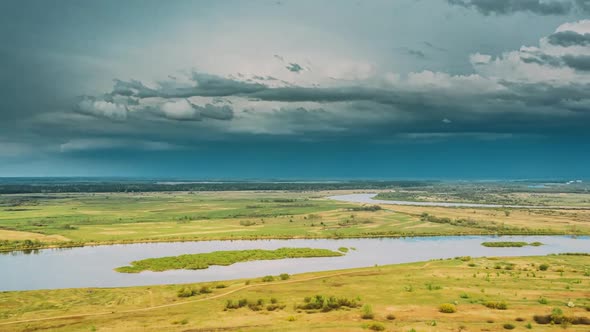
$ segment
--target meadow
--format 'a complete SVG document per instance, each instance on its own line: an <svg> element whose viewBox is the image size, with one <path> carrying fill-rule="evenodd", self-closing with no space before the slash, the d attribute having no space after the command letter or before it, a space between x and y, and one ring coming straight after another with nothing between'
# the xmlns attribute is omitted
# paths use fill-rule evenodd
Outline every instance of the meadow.
<svg viewBox="0 0 590 332"><path fill-rule="evenodd" d="M0 331L221 331L295 331L310 330L367 331L376 330L399 331L504 331L508 329L542 331L553 331L564 328L568 331L588 331L590 319L590 256L586 255L554 255L539 257L482 258L460 257L453 259L335 271L277 277L195 284L103 289L97 288L4 292L0 293ZM186 289L195 290L185 297Z"/></svg>
<svg viewBox="0 0 590 332"><path fill-rule="evenodd" d="M392 236L495 234L568 234L577 235L590 234L590 208L552 210L544 209L483 209L380 205L376 208L328 200L326 196L352 192L346 191L291 192L280 191L242 192L190 192L27 194L0 196L0 250L21 250L51 247L140 242L204 240L225 239L301 238L383 237Z"/></svg>
<svg viewBox="0 0 590 332"><path fill-rule="evenodd" d="M228 251L220 251L196 254L190 254L166 257L152 258L131 262L129 266L118 267L116 271L124 273L138 273L144 271L164 271L178 269L188 269L192 270L201 269L206 269L212 265L228 266L240 262L245 262L259 260L272 260L292 258L325 257L331 257L342 256L342 253L326 249L302 248L281 248L274 250L265 250L261 249Z"/></svg>

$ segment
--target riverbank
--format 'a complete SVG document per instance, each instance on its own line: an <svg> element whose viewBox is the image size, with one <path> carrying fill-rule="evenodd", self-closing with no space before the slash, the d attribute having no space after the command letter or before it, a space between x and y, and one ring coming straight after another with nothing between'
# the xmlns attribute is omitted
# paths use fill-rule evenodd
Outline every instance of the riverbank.
<svg viewBox="0 0 590 332"><path fill-rule="evenodd" d="M350 331L365 331L373 326L383 326L385 330L420 331L482 330L502 331L506 323L523 330L531 326L534 331L553 331L555 325L536 323L534 316L550 315L554 308L559 308L567 317L589 317L586 307L590 305L590 256L549 256L539 257L459 258L425 262L293 275L286 281L263 282L261 278L237 279L224 282L123 288L94 288L8 292L0 292L0 331L26 331L44 329L67 332L100 330L185 331L193 329L259 331L263 330L292 331L319 329ZM295 308L316 295L357 300L360 306L349 310L313 311ZM242 298L254 303L261 299L265 304L259 312L247 307L225 310L227 301L239 302ZM200 289L204 286L210 288L212 292L185 298L178 296L180 288L189 287ZM456 312L451 314L441 313L438 306L448 302L455 306ZM587 331L588 325L567 325L569 331ZM490 309L488 303L505 303L506 310ZM366 305L370 307L372 318L363 319ZM278 306L270 312L266 307L274 301ZM548 266L545 271L539 269L540 265Z"/></svg>

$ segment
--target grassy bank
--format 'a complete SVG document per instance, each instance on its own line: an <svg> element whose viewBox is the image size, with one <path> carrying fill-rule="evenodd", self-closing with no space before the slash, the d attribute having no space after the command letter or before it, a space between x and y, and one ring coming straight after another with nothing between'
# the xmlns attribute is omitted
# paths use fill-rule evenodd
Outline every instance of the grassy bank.
<svg viewBox="0 0 590 332"><path fill-rule="evenodd" d="M461 257L456 259L296 275L264 282L264 278L197 284L103 289L99 288L5 292L0 293L0 331L204 331L227 330L252 331L294 331L311 330L366 331L382 329L388 331L504 331L509 324L517 330L552 331L565 327L569 331L587 331L589 326L583 324L590 315L586 308L590 305L590 255L556 255L539 257L482 258ZM202 290L189 297L180 297L182 289ZM32 320L63 316L49 320ZM32 321L12 323L20 320Z"/></svg>
<svg viewBox="0 0 590 332"><path fill-rule="evenodd" d="M484 242L480 245L487 247L514 247L535 246L539 246L543 245L542 243L538 242L534 242L530 243L524 242L503 241L502 241L496 241L492 242Z"/></svg>
<svg viewBox="0 0 590 332"><path fill-rule="evenodd" d="M263 250L259 249L249 250L223 251L217 251L208 253L194 254L147 259L131 262L131 265L117 268L116 271L126 273L138 273L142 271L162 271L180 269L206 269L212 265L219 265L224 266L231 265L235 263L260 260L273 260L291 258L322 257L334 257L344 255L340 252L333 251L326 249L300 248L281 248L274 250Z"/></svg>

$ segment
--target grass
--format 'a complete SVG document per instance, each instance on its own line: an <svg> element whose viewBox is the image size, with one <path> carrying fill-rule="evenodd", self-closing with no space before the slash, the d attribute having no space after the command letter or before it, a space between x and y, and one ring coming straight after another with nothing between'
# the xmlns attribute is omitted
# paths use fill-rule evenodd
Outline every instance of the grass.
<svg viewBox="0 0 590 332"><path fill-rule="evenodd" d="M229 330L252 331L292 331L315 330L365 331L373 324L382 325L386 331L482 331L503 331L505 324L513 324L516 330L526 330L529 323L534 331L554 331L562 327L544 323L543 318L568 317L568 331L588 331L588 325L582 325L590 315L585 308L590 305L590 276L585 276L584 271L590 269L590 257L581 255L553 255L540 257L474 258L468 262L460 259L436 260L426 262L294 275L289 280L266 283L259 278L246 285L244 280L225 281L226 288L216 288L209 283L120 288L95 288L9 292L0 292L0 331L89 331L92 326L98 331L200 331ZM212 292L179 299L179 289L201 290L204 285ZM1 325L15 321L72 315L97 314L101 315L57 318L52 320ZM451 314L439 312L440 303L454 304L457 310ZM484 306L489 302L506 302L507 310L494 310ZM324 303L339 303L343 304L339 310L321 311ZM539 271L535 268L542 264L562 268L564 273L553 270ZM366 320L361 319L364 305L369 305L374 316ZM229 299L234 307L244 298L246 302L244 309L225 309ZM514 266L513 270L494 270L499 261ZM440 285L440 289L431 291L424 287L425 283ZM314 303L313 309L296 308L306 303ZM550 305L539 304L539 298L547 298ZM413 286L413 292L404 292L404 286ZM267 310L272 301L280 307ZM152 310L144 309L156 306L163 306ZM471 262L476 263L476 267L467 266ZM575 303L574 307L568 307L569 302Z"/></svg>
<svg viewBox="0 0 590 332"><path fill-rule="evenodd" d="M144 271L161 271L183 269L195 270L200 269L206 269L212 265L216 265L227 266L235 263L260 260L274 260L290 258L323 257L331 257L342 256L342 253L325 249L303 248L281 248L274 250L264 250L260 249L248 250L224 251L217 251L208 253L190 254L175 256L145 259L131 262L131 266L124 266L115 269L116 271L126 273L138 273Z"/></svg>
<svg viewBox="0 0 590 332"><path fill-rule="evenodd" d="M207 240L317 238L385 237L441 235L520 234L590 234L590 210L558 210L512 209L509 217L500 209L476 209L380 205L381 208L358 208L360 204L350 204L329 200L324 197L345 192L156 192L152 193L113 193L6 195L0 196L0 251L62 247L99 244ZM36 241L32 247L24 245L25 240ZM424 213L432 217L432 221L421 217Z"/></svg>
<svg viewBox="0 0 590 332"><path fill-rule="evenodd" d="M489 247L514 247L535 246L540 246L543 244L539 242L526 243L528 242L522 242L502 241L495 241L493 242L485 242L481 243L482 246Z"/></svg>
<svg viewBox="0 0 590 332"><path fill-rule="evenodd" d="M504 184L501 187L490 190L490 188L465 186L467 187L444 188L444 190L438 190L435 188L423 188L416 190L400 190L381 192L376 196L377 199L425 202L446 202L506 205L543 206L558 206L587 207L590 202L590 194L578 192L548 192L541 190L537 192L514 191Z"/></svg>

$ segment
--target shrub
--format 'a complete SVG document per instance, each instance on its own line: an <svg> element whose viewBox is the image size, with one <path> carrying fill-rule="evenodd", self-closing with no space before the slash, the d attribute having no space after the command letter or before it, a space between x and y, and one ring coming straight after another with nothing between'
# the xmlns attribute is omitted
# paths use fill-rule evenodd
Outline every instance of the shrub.
<svg viewBox="0 0 590 332"><path fill-rule="evenodd" d="M287 306L283 304L274 303L266 306L266 310L268 311L272 311L284 309Z"/></svg>
<svg viewBox="0 0 590 332"><path fill-rule="evenodd" d="M199 291L200 294L207 294L212 292L212 291L209 286L202 286Z"/></svg>
<svg viewBox="0 0 590 332"><path fill-rule="evenodd" d="M456 311L456 307L454 304L448 303L444 303L439 306L439 311L443 313L455 313Z"/></svg>
<svg viewBox="0 0 590 332"><path fill-rule="evenodd" d="M284 274L280 274L279 277L282 280L286 280L290 279L290 275L286 273L282 273Z"/></svg>
<svg viewBox="0 0 590 332"><path fill-rule="evenodd" d="M549 267L549 265L544 263L544 264L539 265L539 270L542 271L547 271Z"/></svg>
<svg viewBox="0 0 590 332"><path fill-rule="evenodd" d="M394 315L390 313L390 315L389 313L386 317L387 320L395 320L396 316L395 318L395 315Z"/></svg>
<svg viewBox="0 0 590 332"><path fill-rule="evenodd" d="M506 310L508 307L506 303L502 301L503 302L498 302L490 301L483 304L487 307L491 309L504 310Z"/></svg>
<svg viewBox="0 0 590 332"><path fill-rule="evenodd" d="M195 290L189 287L182 287L182 288L178 290L177 295L182 298L185 297L190 297L196 295L198 292Z"/></svg>
<svg viewBox="0 0 590 332"><path fill-rule="evenodd" d="M220 289L228 287L227 285L223 284L218 284L214 286L216 287L214 288Z"/></svg>
<svg viewBox="0 0 590 332"><path fill-rule="evenodd" d="M525 326L525 328L530 329L532 329L532 324L531 323L527 323Z"/></svg>
<svg viewBox="0 0 590 332"><path fill-rule="evenodd" d="M256 225L256 222L248 220L241 220L240 223L240 225L245 226L249 226Z"/></svg>
<svg viewBox="0 0 590 332"><path fill-rule="evenodd" d="M361 318L364 319L373 319L374 317L374 313L371 305L367 304L365 304L362 308L361 314Z"/></svg>
<svg viewBox="0 0 590 332"><path fill-rule="evenodd" d="M535 315L534 314L533 319L537 324L547 324L551 323L551 316L549 315Z"/></svg>
<svg viewBox="0 0 590 332"><path fill-rule="evenodd" d="M367 328L374 331L383 331L385 330L385 326L381 323L375 322L368 325Z"/></svg>
<svg viewBox="0 0 590 332"><path fill-rule="evenodd" d="M511 330L515 328L515 325L514 325L510 323L505 323L503 326L504 329Z"/></svg>
<svg viewBox="0 0 590 332"><path fill-rule="evenodd" d="M575 317L571 319L572 324L577 325L590 325L590 318L586 317Z"/></svg>
<svg viewBox="0 0 590 332"><path fill-rule="evenodd" d="M551 313L552 314L546 315L537 315L533 316L534 321L539 324L560 324L564 327L566 327L570 324L579 325L590 325L590 318L584 317L577 317L565 316L560 308L554 308Z"/></svg>
<svg viewBox="0 0 590 332"><path fill-rule="evenodd" d="M333 310L337 310L343 307L352 308L356 308L361 305L355 300L351 300L346 298L337 298L333 296L327 297L321 295L317 295L313 297L304 297L304 303L295 306L295 309L299 309L311 311L321 310L323 312L328 312Z"/></svg>
<svg viewBox="0 0 590 332"><path fill-rule="evenodd" d="M542 297L537 301L541 304L548 304L548 300L545 298Z"/></svg>
<svg viewBox="0 0 590 332"><path fill-rule="evenodd" d="M515 320L515 321L520 322L526 321L525 320L525 319L521 317L517 317Z"/></svg>
<svg viewBox="0 0 590 332"><path fill-rule="evenodd" d="M263 282L270 282L274 281L274 277L269 275L268 276L264 276L262 279Z"/></svg>
<svg viewBox="0 0 590 332"><path fill-rule="evenodd" d="M466 299L469 298L468 294L464 293L461 293L460 296L460 298Z"/></svg>
<svg viewBox="0 0 590 332"><path fill-rule="evenodd" d="M297 319L293 316L289 316L288 318L287 316L287 321L292 322L296 320Z"/></svg>

